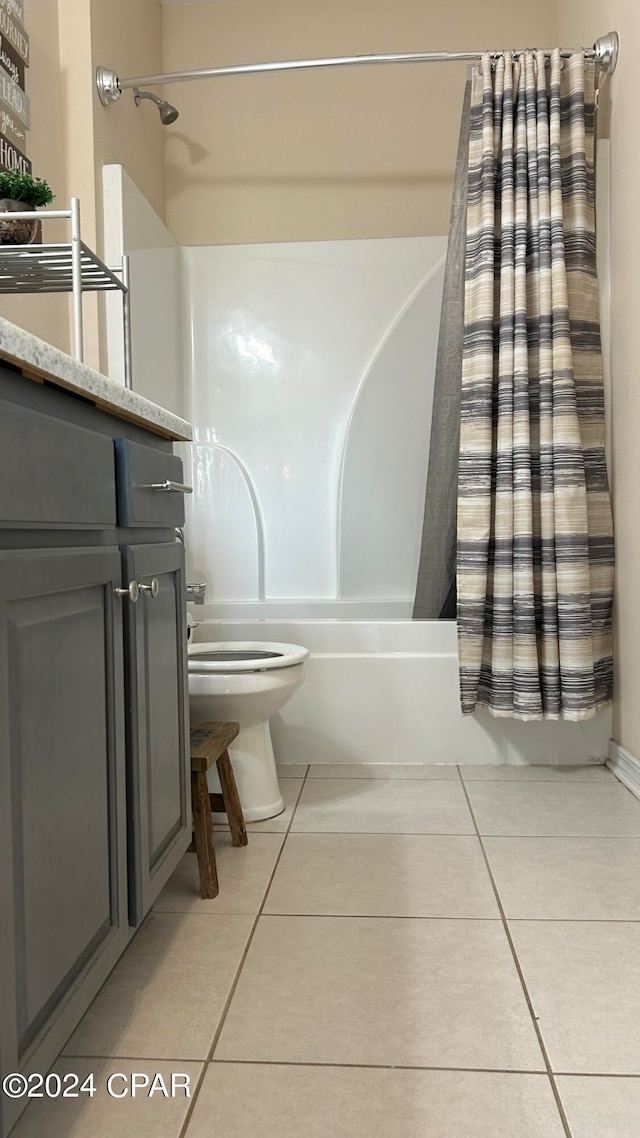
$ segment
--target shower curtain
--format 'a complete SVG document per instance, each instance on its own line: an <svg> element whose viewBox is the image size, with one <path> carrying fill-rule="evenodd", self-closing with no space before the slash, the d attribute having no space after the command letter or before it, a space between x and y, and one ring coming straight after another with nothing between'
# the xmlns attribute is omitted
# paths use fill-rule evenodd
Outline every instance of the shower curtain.
<svg viewBox="0 0 640 1138"><path fill-rule="evenodd" d="M613 530L604 451L604 407L595 246L594 193L594 66L577 53L563 64L557 49L546 68L544 54L527 52L516 61L508 53L493 66L488 54L472 76L457 513L457 612L462 713L486 706L495 715L525 719L587 720L612 700L612 654Z"/></svg>
<svg viewBox="0 0 640 1138"><path fill-rule="evenodd" d="M460 411L460 377L462 364L464 313L464 284L471 87L470 74L465 85L449 227L435 375L422 536L415 598L412 616L413 620L452 619L456 614L456 514Z"/></svg>

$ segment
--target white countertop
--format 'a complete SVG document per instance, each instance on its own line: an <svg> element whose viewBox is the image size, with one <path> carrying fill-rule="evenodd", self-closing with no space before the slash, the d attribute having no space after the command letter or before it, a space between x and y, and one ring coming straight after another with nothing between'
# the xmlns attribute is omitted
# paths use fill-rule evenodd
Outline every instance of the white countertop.
<svg viewBox="0 0 640 1138"><path fill-rule="evenodd" d="M192 437L190 424L184 420L69 356L65 353L5 319L0 317L0 358L17 367L28 377L47 381L81 396L109 413L142 426L156 434L178 441L190 441Z"/></svg>

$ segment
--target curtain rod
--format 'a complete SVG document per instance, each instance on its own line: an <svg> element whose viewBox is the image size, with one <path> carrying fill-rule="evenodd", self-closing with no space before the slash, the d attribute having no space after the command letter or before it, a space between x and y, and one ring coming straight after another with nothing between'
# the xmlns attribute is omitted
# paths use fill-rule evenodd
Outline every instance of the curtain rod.
<svg viewBox="0 0 640 1138"><path fill-rule="evenodd" d="M210 68L120 79L115 71L102 67L97 68L96 83L100 100L105 107L117 101L124 89L152 85L161 85L234 75L311 69L318 68L393 63L435 62L439 63L480 60L485 52L448 52L444 51L352 56L271 62ZM585 58L598 62L605 73L612 74L617 64L619 45L617 32L610 32L598 39L591 49L582 49ZM490 55L494 60L504 55L504 51L491 51ZM560 54L564 59L569 57L575 52L563 49ZM543 52L545 56L551 56L551 49Z"/></svg>

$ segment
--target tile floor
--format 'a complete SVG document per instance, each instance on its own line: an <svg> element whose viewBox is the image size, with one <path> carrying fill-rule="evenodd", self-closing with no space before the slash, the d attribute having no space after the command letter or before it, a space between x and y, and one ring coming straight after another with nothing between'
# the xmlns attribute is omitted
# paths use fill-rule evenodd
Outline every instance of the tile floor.
<svg viewBox="0 0 640 1138"><path fill-rule="evenodd" d="M58 1100L30 1105L12 1138L247 1138L529 1138L639 1138L640 1120L640 803L604 768L581 769L391 766L305 767L280 768L287 811L279 819L250 826L250 846L234 850L224 826L215 833L222 893L214 902L198 899L195 855L187 854L121 961L65 1048L55 1071L95 1074L98 1093L92 1101ZM110 1099L103 1086L109 1073L173 1073L189 1074L192 1096Z"/></svg>

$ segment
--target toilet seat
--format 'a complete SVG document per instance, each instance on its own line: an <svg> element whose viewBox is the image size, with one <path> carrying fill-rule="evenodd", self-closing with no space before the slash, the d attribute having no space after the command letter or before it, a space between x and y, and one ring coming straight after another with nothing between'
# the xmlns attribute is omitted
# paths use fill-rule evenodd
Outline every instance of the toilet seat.
<svg viewBox="0 0 640 1138"><path fill-rule="evenodd" d="M188 669L190 674L223 673L248 673L290 667L304 662L309 654L309 650L299 645L276 642L235 641L237 642L212 642L189 645L188 654Z"/></svg>

